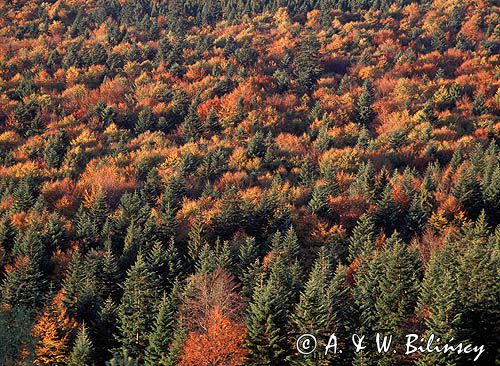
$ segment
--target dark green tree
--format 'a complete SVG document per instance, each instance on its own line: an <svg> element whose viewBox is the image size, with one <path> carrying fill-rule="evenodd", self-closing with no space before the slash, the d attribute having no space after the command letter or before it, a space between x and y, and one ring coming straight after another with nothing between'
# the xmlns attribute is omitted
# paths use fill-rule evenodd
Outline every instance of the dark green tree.
<svg viewBox="0 0 500 366"><path fill-rule="evenodd" d="M375 228L374 224L372 220L368 215L364 214L359 219L356 226L353 231L349 239L349 244L348 248L349 252L348 259L351 263L355 258L366 258L370 256L375 247Z"/></svg>
<svg viewBox="0 0 500 366"><path fill-rule="evenodd" d="M358 122L365 126L370 124L374 120L375 114L372 108L372 105L374 97L374 93L371 81L367 79L363 84L362 91L358 99L356 109L357 118Z"/></svg>
<svg viewBox="0 0 500 366"><path fill-rule="evenodd" d="M168 357L169 348L174 338L177 322L178 300L178 288L175 286L168 296L164 294L157 313L153 329L149 337L149 343L146 350L145 361L145 366L158 366L156 365L166 366Z"/></svg>
<svg viewBox="0 0 500 366"><path fill-rule="evenodd" d="M59 168L59 167L63 161L65 155L69 144L68 138L64 130L49 138L44 150L44 158L48 166L52 168Z"/></svg>
<svg viewBox="0 0 500 366"><path fill-rule="evenodd" d="M136 357L142 359L148 344L148 337L153 325L154 319L154 310L157 304L158 298L158 294L155 287L154 275L140 253L135 263L127 272L127 276L123 285L123 296L120 304L118 308L118 328L119 332L117 338L123 348L128 350Z"/></svg>
<svg viewBox="0 0 500 366"><path fill-rule="evenodd" d="M93 355L94 349L92 342L88 334L85 324L82 324L77 334L74 346L71 353L69 357L68 366L90 366L94 365L93 359Z"/></svg>

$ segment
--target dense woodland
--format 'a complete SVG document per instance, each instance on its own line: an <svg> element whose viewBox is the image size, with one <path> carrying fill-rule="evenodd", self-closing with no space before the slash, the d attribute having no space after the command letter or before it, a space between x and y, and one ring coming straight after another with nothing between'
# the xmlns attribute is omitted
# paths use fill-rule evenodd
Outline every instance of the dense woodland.
<svg viewBox="0 0 500 366"><path fill-rule="evenodd" d="M371 348L356 354L348 340L351 334L392 334L398 339L410 333L466 340L487 349L476 364L489 366L500 363L500 90L500 14L494 0L442 0L414 2L399 0L57 0L0 0L0 365L148 365L215 366L260 365L393 365L448 366L471 365L474 355L438 354L377 354ZM298 334L317 334L321 348L333 331L340 337L343 354L301 356L294 347Z"/></svg>

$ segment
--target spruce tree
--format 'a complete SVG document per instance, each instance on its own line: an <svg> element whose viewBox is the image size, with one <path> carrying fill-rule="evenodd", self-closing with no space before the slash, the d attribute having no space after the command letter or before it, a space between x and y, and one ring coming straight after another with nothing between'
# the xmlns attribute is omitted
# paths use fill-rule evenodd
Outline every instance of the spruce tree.
<svg viewBox="0 0 500 366"><path fill-rule="evenodd" d="M93 355L94 349L92 342L89 337L85 324L83 323L78 332L73 349L69 357L68 366L90 366L94 365L93 359Z"/></svg>
<svg viewBox="0 0 500 366"><path fill-rule="evenodd" d="M387 184L384 189L382 196L378 203L376 211L374 213L374 220L378 227L382 229L387 233L391 233L400 227L400 223L402 220L402 214L400 206L396 202L393 197L392 192L392 185Z"/></svg>
<svg viewBox="0 0 500 366"><path fill-rule="evenodd" d="M145 356L145 366L166 366L169 348L173 340L175 333L178 306L178 302L177 298L178 294L177 284L172 290L168 296L164 293L163 298L159 306L152 332L149 337L149 342Z"/></svg>
<svg viewBox="0 0 500 366"><path fill-rule="evenodd" d="M314 334L319 337L329 338L329 332L332 330L333 322L331 315L328 293L329 282L331 278L331 264L324 247L322 247L314 264L311 272L302 292L301 291L299 301L291 317L292 319L294 333L298 335L306 333ZM302 365L307 365L311 361L325 359L324 352L319 352L307 357L299 356L294 360L293 364ZM325 339L321 338L321 345L326 347Z"/></svg>
<svg viewBox="0 0 500 366"><path fill-rule="evenodd" d="M155 277L155 281L159 290L164 291L170 290L183 271L183 263L182 258L174 242L173 238L170 239L167 246L165 246L160 242L155 242L151 250L148 255L148 262L151 270Z"/></svg>
<svg viewBox="0 0 500 366"><path fill-rule="evenodd" d="M404 325L409 323L415 311L421 276L421 267L418 253L404 245L398 235L394 233L387 241L383 249L375 254L368 262L363 262L356 274L355 302L360 311L360 326L359 331L371 339L378 333L385 335L392 335L401 342L403 334ZM401 362L402 349L398 349L398 354L376 354L373 346L365 356L369 361L384 364L388 362Z"/></svg>
<svg viewBox="0 0 500 366"><path fill-rule="evenodd" d="M217 133L219 132L221 127L218 116L214 108L211 108L207 116L204 124L203 127L208 133Z"/></svg>
<svg viewBox="0 0 500 366"><path fill-rule="evenodd" d="M363 125L368 125L374 120L375 114L372 108L372 105L374 97L373 88L370 80L367 79L363 84L362 91L357 102L357 118L359 122Z"/></svg>
<svg viewBox="0 0 500 366"><path fill-rule="evenodd" d="M44 152L44 158L48 167L55 168L59 168L59 167L63 161L65 155L69 144L68 138L64 130L49 138L49 139L45 147Z"/></svg>
<svg viewBox="0 0 500 366"><path fill-rule="evenodd" d="M374 248L375 233L375 229L374 224L371 218L367 215L363 214L359 219L357 224L352 233L349 239L349 252L348 259L351 263L355 259L361 257L366 259L370 255Z"/></svg>
<svg viewBox="0 0 500 366"><path fill-rule="evenodd" d="M320 74L321 70L318 62L320 45L315 35L311 34L306 34L299 45L299 49L293 63L293 68L297 81L298 85L308 91L315 83Z"/></svg>
<svg viewBox="0 0 500 366"><path fill-rule="evenodd" d="M133 356L137 357L142 359L148 343L148 337L153 325L154 310L158 300L158 294L155 288L154 276L146 262L143 258L143 254L139 254L135 263L127 272L127 276L123 286L123 296L120 304L118 308L118 328L119 332L117 338L123 348L129 350Z"/></svg>
<svg viewBox="0 0 500 366"><path fill-rule="evenodd" d="M280 305L280 300L276 291L276 284L269 282L265 284L261 282L255 290L248 309L248 314L246 319L247 331L246 347L248 351L248 357L247 362L253 365L260 366L286 365L285 359L289 349L283 317L283 309Z"/></svg>
<svg viewBox="0 0 500 366"><path fill-rule="evenodd" d="M199 139L201 135L202 130L202 126L196 109L196 105L192 104L190 107L182 125L183 129L183 135L185 142L193 142Z"/></svg>
<svg viewBox="0 0 500 366"><path fill-rule="evenodd" d="M238 253L237 271L240 277L244 274L247 269L252 265L259 256L259 252L257 247L255 238L251 237L247 237L244 242L240 245Z"/></svg>
<svg viewBox="0 0 500 366"><path fill-rule="evenodd" d="M453 188L453 194L467 211L471 214L472 218L476 218L483 206L481 187L474 170L465 168L461 171Z"/></svg>

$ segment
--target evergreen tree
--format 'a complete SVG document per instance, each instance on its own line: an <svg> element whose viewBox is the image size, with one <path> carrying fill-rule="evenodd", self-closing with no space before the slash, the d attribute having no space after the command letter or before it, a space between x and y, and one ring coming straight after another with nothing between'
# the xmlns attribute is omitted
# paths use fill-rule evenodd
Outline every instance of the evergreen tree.
<svg viewBox="0 0 500 366"><path fill-rule="evenodd" d="M16 186L14 190L12 195L14 199L14 209L17 211L26 211L33 207L36 200L36 185L32 177L27 177L22 179Z"/></svg>
<svg viewBox="0 0 500 366"><path fill-rule="evenodd" d="M47 286L47 282L39 266L35 263L36 259L24 257L18 257L11 270L6 273L2 283L2 304L12 306L22 306L32 311L44 303L44 294Z"/></svg>
<svg viewBox="0 0 500 366"><path fill-rule="evenodd" d="M69 143L68 138L64 130L49 138L49 139L45 147L44 152L44 158L48 167L55 168L59 168L64 159Z"/></svg>
<svg viewBox="0 0 500 366"><path fill-rule="evenodd" d="M311 198L308 205L311 210L315 213L319 215L323 215L328 216L331 211L330 207L328 203L328 198L329 194L325 185L322 185L314 187Z"/></svg>
<svg viewBox="0 0 500 366"><path fill-rule="evenodd" d="M172 111L174 120L176 124L182 122L186 116L190 107L191 103L189 98L187 94L183 89L178 89L174 94L172 101Z"/></svg>
<svg viewBox="0 0 500 366"><path fill-rule="evenodd" d="M306 34L300 44L298 51L293 63L293 68L297 81L298 85L308 91L315 83L321 71L321 69L318 63L320 45L314 34Z"/></svg>
<svg viewBox="0 0 500 366"><path fill-rule="evenodd" d="M247 237L244 242L240 245L238 255L238 264L237 266L239 275L242 276L245 272L255 261L259 256L259 252L257 247L255 238L251 237Z"/></svg>
<svg viewBox="0 0 500 366"><path fill-rule="evenodd" d="M196 107L193 103L189 109L183 123L183 134L185 142L193 142L199 139L201 135L202 130L202 126L198 115L196 111Z"/></svg>
<svg viewBox="0 0 500 366"><path fill-rule="evenodd" d="M75 343L73 349L69 358L68 366L90 366L94 365L92 358L93 353L94 349L93 345L89 337L85 324L83 324L78 331Z"/></svg>
<svg viewBox="0 0 500 366"><path fill-rule="evenodd" d="M359 331L372 340L376 332L385 335L393 335L395 339L402 340L404 329L404 323L408 324L415 311L420 284L421 270L418 253L414 250L406 247L395 232L385 244L384 249L376 254L370 261L363 263L356 273L355 303L360 308L360 326ZM376 354L372 347L365 356L369 361L383 364L400 361L402 350L395 354Z"/></svg>
<svg viewBox="0 0 500 366"><path fill-rule="evenodd" d="M0 247L4 248L4 250L9 251L13 248L17 232L16 227L13 225L11 220L7 217L8 218L3 218L0 222Z"/></svg>
<svg viewBox="0 0 500 366"><path fill-rule="evenodd" d="M466 210L470 213L473 218L477 217L478 214L482 208L483 204L480 184L476 176L476 172L474 170L465 168L461 171L455 184L453 188L453 193L458 200Z"/></svg>
<svg viewBox="0 0 500 366"><path fill-rule="evenodd" d="M386 233L391 233L400 227L400 223L402 220L402 214L400 206L396 203L393 197L392 192L392 186L389 184L385 186L385 187L381 198L377 205L377 209L374 214L374 219L378 227L384 229Z"/></svg>
<svg viewBox="0 0 500 366"><path fill-rule="evenodd" d="M146 366L155 366L159 365L166 366L167 362L169 347L173 340L175 333L178 306L177 301L178 291L176 287L175 287L168 296L164 294L157 313L153 329L149 337L149 343L146 350L145 363Z"/></svg>
<svg viewBox="0 0 500 366"><path fill-rule="evenodd" d="M449 240L438 250L431 257L423 284L419 302L421 306L428 308L426 320L427 335L434 334L444 342L452 337L458 342L466 340L471 343L484 345L485 352L480 359L483 364L494 364L497 354L499 319L499 312L496 299L500 296L500 289L497 278L497 272L499 261L498 257L487 248L493 247L495 239L485 221L485 215L481 214L476 222L466 225L458 236ZM422 360L422 365L426 362L432 362L437 365L448 365L452 363L462 365L471 364L473 356L464 354L460 355L452 354L428 354Z"/></svg>
<svg viewBox="0 0 500 366"><path fill-rule="evenodd" d="M173 238L172 238L166 247L160 242L155 242L148 256L148 263L155 277L155 281L157 284L157 289L165 291L170 290L183 271L183 262L180 254L175 245Z"/></svg>
<svg viewBox="0 0 500 366"><path fill-rule="evenodd" d="M489 112L484 100L484 96L482 94L478 94L474 99L472 107L472 114L475 116L480 116Z"/></svg>
<svg viewBox="0 0 500 366"><path fill-rule="evenodd" d="M261 282L255 290L248 309L248 314L246 319L247 327L247 334L246 347L248 351L248 355L247 362L255 366L287 365L286 361L284 361L289 350L289 345L287 339L283 321L283 309L280 305L281 299L279 299L276 286L278 285L271 282L265 284Z"/></svg>
<svg viewBox="0 0 500 366"><path fill-rule="evenodd" d="M357 102L357 118L359 122L363 125L368 125L374 120L375 114L372 108L372 105L374 97L373 88L370 80L367 79L363 84L362 91Z"/></svg>
<svg viewBox="0 0 500 366"><path fill-rule="evenodd" d="M300 299L291 318L294 325L294 331L297 335L308 333L328 338L333 322L331 315L328 293L329 282L331 278L331 264L324 247L322 247L310 273L309 278L300 294ZM320 360L325 358L324 352L318 352L306 358L299 356L293 364L304 365L313 360ZM327 345L322 343L323 347Z"/></svg>
<svg viewBox="0 0 500 366"><path fill-rule="evenodd" d="M375 237L375 229L374 224L371 218L365 214L360 217L360 218L349 239L349 253L348 260L351 262L357 258L367 258L371 253L375 247L374 243Z"/></svg>
<svg viewBox="0 0 500 366"><path fill-rule="evenodd" d="M136 125L135 126L135 132L138 134L151 130L155 129L155 124L154 117L150 108L144 108L139 112Z"/></svg>
<svg viewBox="0 0 500 366"><path fill-rule="evenodd" d="M112 359L106 362L106 366L138 366L138 359L136 359L130 356L127 350L123 350L122 352L115 352Z"/></svg>
<svg viewBox="0 0 500 366"><path fill-rule="evenodd" d="M22 306L16 306L12 308L0 310L0 364L5 365L14 365L22 351L26 358L26 362L33 362L34 344L36 340L32 337L31 331L33 326L32 311Z"/></svg>
<svg viewBox="0 0 500 366"><path fill-rule="evenodd" d="M247 145L247 155L250 157L263 157L265 153L266 147L265 149L264 137L263 133L261 131L257 131L252 137L249 141Z"/></svg>
<svg viewBox="0 0 500 366"><path fill-rule="evenodd" d="M157 301L158 294L154 285L154 276L147 264L144 260L142 254L139 254L135 263L127 272L127 276L123 286L123 296L120 304L118 308L118 327L119 333L117 338L123 348L129 350L134 357L143 358L148 342L148 337L152 327L154 315L154 311Z"/></svg>
<svg viewBox="0 0 500 366"><path fill-rule="evenodd" d="M305 159L300 168L299 175L298 173L298 178L299 182L302 186L307 187L311 186L314 181L316 178L316 171L314 163L310 160L309 159Z"/></svg>
<svg viewBox="0 0 500 366"><path fill-rule="evenodd" d="M208 133L217 133L220 131L221 127L218 116L214 108L211 108L207 116L204 124L203 127Z"/></svg>
<svg viewBox="0 0 500 366"><path fill-rule="evenodd" d="M100 309L99 308L98 318L95 324L93 324L92 331L95 346L96 364L100 365L109 359L109 350L115 349L118 345L115 339L117 310L115 304L111 298L107 298L104 302Z"/></svg>

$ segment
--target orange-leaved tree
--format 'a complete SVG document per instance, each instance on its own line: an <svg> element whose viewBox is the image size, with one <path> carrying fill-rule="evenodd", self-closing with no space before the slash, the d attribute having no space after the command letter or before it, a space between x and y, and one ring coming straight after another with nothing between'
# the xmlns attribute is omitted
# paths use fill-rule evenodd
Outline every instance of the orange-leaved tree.
<svg viewBox="0 0 500 366"><path fill-rule="evenodd" d="M33 330L33 335L38 342L35 351L35 356L34 365L50 365L52 366L65 365L68 353L70 338L76 326L76 322L70 318L63 302L63 291L59 291L55 296L51 303L40 316Z"/></svg>
<svg viewBox="0 0 500 366"><path fill-rule="evenodd" d="M242 365L245 360L247 351L243 346L246 336L246 330L243 324L231 320L223 315L219 307L215 307L208 313L206 321L206 331L201 332L197 331L190 332L188 336L179 360L179 366L189 366L193 365L202 366L235 366Z"/></svg>

